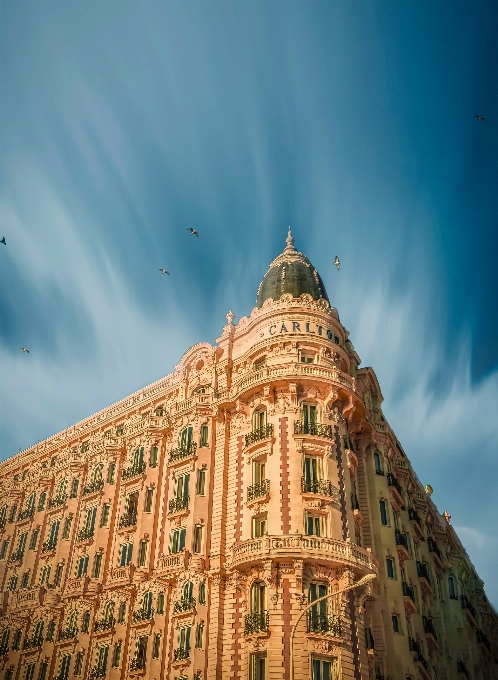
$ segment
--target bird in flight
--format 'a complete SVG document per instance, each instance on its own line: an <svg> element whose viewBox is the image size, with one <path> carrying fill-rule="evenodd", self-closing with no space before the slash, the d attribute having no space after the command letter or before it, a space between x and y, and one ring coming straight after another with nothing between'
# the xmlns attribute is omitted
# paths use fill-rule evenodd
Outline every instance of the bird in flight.
<svg viewBox="0 0 498 680"><path fill-rule="evenodd" d="M160 268L159 271L161 271L162 274L166 274L170 275L170 273L166 270L162 268Z"/></svg>
<svg viewBox="0 0 498 680"><path fill-rule="evenodd" d="M1 241L0 239L0 243L4 244L5 246L6 244L6 242L5 237L2 237Z"/></svg>
<svg viewBox="0 0 498 680"><path fill-rule="evenodd" d="M336 256L334 261L333 264L338 268L336 269L340 270L340 262L338 256Z"/></svg>
<svg viewBox="0 0 498 680"><path fill-rule="evenodd" d="M479 115L476 115L473 117L477 118L477 119L485 122L485 118Z"/></svg>
<svg viewBox="0 0 498 680"><path fill-rule="evenodd" d="M191 228L187 228L188 231L190 231L191 235L196 235L198 237L199 235L197 231L195 229Z"/></svg>
<svg viewBox="0 0 498 680"><path fill-rule="evenodd" d="M29 350L23 347L19 348L22 349L20 350L26 353L29 353Z"/></svg>

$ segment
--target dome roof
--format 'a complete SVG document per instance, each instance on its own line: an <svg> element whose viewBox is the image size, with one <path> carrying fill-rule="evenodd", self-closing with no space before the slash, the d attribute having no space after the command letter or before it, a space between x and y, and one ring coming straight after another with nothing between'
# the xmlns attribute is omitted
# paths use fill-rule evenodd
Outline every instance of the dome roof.
<svg viewBox="0 0 498 680"><path fill-rule="evenodd" d="M289 231L286 241L287 245L283 252L272 262L259 287L256 300L256 304L259 309L267 299L277 300L285 293L291 294L294 298L298 298L304 293L311 295L314 300L324 299L329 301L323 282L318 272L309 261L307 257L294 247L294 240L289 226Z"/></svg>

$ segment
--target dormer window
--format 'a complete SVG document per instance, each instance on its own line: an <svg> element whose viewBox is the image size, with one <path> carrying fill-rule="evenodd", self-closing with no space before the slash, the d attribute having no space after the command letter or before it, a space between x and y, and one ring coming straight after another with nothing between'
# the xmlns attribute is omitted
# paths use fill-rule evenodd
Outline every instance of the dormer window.
<svg viewBox="0 0 498 680"><path fill-rule="evenodd" d="M305 351L299 350L299 362L301 363L305 363L312 364L317 363L316 358L316 354L313 352L309 351Z"/></svg>

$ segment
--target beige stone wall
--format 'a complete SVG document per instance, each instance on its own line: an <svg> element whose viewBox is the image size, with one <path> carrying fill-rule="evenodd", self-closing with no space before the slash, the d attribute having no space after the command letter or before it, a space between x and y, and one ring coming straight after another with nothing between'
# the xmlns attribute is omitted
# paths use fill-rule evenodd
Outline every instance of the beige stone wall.
<svg viewBox="0 0 498 680"><path fill-rule="evenodd" d="M279 302L269 301L233 326L230 319L215 347L202 342L185 353L173 374L1 464L0 543L0 671L6 679L44 678L93 678L208 679L251 678L253 655L264 656L265 679L291 678L291 647L295 680L311 679L313 659L330 664L336 677L358 680L421 678L497 678L497 617L484 595L482 585L449 522L440 515L420 483L381 410L382 396L373 369L358 369L360 361L334 309L303 294L299 300L284 295ZM304 611L311 590L321 585L333 594L369 574L377 575L373 583L330 599L324 616L308 620ZM315 459L319 479L303 481L305 457ZM174 501L179 479L189 474L188 499ZM265 588L261 612L255 611L250 592L259 584ZM303 404L316 408L316 427L304 427ZM266 483L255 487L254 464L265 462ZM254 412L265 410L267 430L254 430ZM192 447L181 447L181 432L191 427ZM254 520L265 519L267 532L255 537ZM123 545L133 545L130 563L122 565ZM197 475L205 475L204 494L196 493ZM307 515L314 518L317 535L308 535ZM185 547L172 554L174 532ZM201 428L208 427L207 446L201 446ZM385 502L387 525L382 524L380 500ZM190 647L181 642L185 629L190 629ZM192 582L191 600L185 596L185 583ZM196 634L202 626L203 636L197 647ZM59 520L58 534L50 527ZM203 533L195 547L196 531Z"/></svg>

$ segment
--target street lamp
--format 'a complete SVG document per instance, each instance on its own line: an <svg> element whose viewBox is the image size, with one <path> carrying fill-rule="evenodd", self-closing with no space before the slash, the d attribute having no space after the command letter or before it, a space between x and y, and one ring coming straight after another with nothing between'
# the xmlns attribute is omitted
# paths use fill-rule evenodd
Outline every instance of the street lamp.
<svg viewBox="0 0 498 680"><path fill-rule="evenodd" d="M291 632L290 649L291 671L291 680L294 680L294 638L295 632L300 621L303 616L308 610L319 602L336 596L346 591L355 589L375 580L377 576L371 573L365 576L355 583L321 597L308 604L300 614Z"/></svg>

